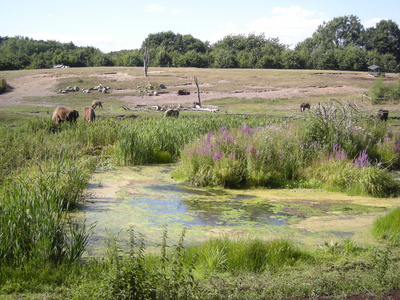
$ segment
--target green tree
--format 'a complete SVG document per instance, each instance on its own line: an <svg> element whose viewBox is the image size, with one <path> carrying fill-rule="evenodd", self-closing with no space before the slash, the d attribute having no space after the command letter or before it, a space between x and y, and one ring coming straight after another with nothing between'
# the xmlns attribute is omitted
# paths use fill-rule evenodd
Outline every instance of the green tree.
<svg viewBox="0 0 400 300"><path fill-rule="evenodd" d="M330 21L319 26L316 32L317 37L316 38L320 41L327 47L333 46L335 48L340 48L345 47L350 45L357 46L363 46L363 35L365 30L358 17L351 15L349 16L337 17Z"/></svg>
<svg viewBox="0 0 400 300"><path fill-rule="evenodd" d="M382 54L393 54L398 62L400 61L400 30L397 24L391 20L382 20L374 27L368 28L366 32L366 46L367 50L375 50Z"/></svg>
<svg viewBox="0 0 400 300"><path fill-rule="evenodd" d="M214 64L212 65L216 68L237 68L238 66L237 56L236 51L232 51L224 49L213 50Z"/></svg>

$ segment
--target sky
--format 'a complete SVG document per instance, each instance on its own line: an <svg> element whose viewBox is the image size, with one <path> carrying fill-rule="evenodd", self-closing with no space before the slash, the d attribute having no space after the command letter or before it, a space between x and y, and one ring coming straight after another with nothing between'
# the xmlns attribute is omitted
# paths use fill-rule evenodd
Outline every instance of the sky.
<svg viewBox="0 0 400 300"><path fill-rule="evenodd" d="M237 0L202 0L198 1L186 0L113 0L70 0L66 1L54 0L0 0L0 36L5 37L23 36L38 40L52 40L64 43L72 42L78 46L93 46L105 53L122 50L138 49L149 34L169 31L184 35L189 34L203 42L207 41L212 44L231 34L264 34L266 38L279 38L280 42L292 48L298 43L313 35L319 26L337 17L355 15L366 28L373 27L382 19L395 21L400 28L400 0L353 0L317 1L305 0L301 1Z"/></svg>

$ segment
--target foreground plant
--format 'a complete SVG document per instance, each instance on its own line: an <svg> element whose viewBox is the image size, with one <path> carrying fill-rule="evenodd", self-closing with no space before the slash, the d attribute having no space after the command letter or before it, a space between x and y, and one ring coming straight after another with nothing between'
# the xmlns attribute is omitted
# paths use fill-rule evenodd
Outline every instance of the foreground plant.
<svg viewBox="0 0 400 300"><path fill-rule="evenodd" d="M396 208L388 213L387 215L378 218L374 221L372 230L375 237L381 239L388 240L392 244L397 246L400 242L400 208Z"/></svg>

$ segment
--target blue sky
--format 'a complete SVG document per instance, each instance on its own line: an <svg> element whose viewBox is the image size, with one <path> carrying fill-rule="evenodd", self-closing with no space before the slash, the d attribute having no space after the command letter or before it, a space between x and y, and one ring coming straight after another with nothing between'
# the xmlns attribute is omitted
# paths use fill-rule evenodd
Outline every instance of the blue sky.
<svg viewBox="0 0 400 300"><path fill-rule="evenodd" d="M328 22L337 16L356 15L365 27L371 27L383 19L395 21L400 27L400 0L357 0L313 1L309 0L299 1L279 1L257 0L253 1L223 0L203 0L199 1L183 0L148 0L116 0L112 1L100 0L71 0L67 1L51 0L0 0L0 36L26 36L34 39L53 40L61 42L72 42L78 46L93 46L106 53L119 50L140 48L141 44L149 34L172 30L174 33L189 34L203 41L214 43L229 34L264 33L266 38L279 38L282 43L293 46L311 35L323 21Z"/></svg>

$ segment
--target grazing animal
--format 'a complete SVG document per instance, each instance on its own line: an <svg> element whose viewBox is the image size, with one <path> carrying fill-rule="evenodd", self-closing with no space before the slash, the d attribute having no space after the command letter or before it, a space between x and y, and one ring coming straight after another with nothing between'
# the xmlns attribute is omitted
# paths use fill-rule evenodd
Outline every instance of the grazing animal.
<svg viewBox="0 0 400 300"><path fill-rule="evenodd" d="M183 90L179 90L178 93L178 95L190 95L190 91Z"/></svg>
<svg viewBox="0 0 400 300"><path fill-rule="evenodd" d="M90 106L86 106L88 107L84 107L83 112L83 119L90 123L91 121L92 123L95 119L95 114L94 109Z"/></svg>
<svg viewBox="0 0 400 300"><path fill-rule="evenodd" d="M381 121L387 121L389 112L388 110L380 109L379 108L377 115Z"/></svg>
<svg viewBox="0 0 400 300"><path fill-rule="evenodd" d="M101 107L99 108L103 109L102 102L99 100L94 100L92 103L92 108L95 109L97 107Z"/></svg>
<svg viewBox="0 0 400 300"><path fill-rule="evenodd" d="M78 111L75 110L70 108L64 107L56 107L56 108L53 113L52 118L53 122L54 120L57 125L60 125L61 122L66 121L72 122L76 122L76 120L79 116L79 115Z"/></svg>
<svg viewBox="0 0 400 300"><path fill-rule="evenodd" d="M302 112L306 110L306 109L310 110L311 106L310 107L310 103L303 103L300 105L300 109Z"/></svg>
<svg viewBox="0 0 400 300"><path fill-rule="evenodd" d="M164 114L164 118L169 117L177 117L178 119L179 115L179 111L177 110L171 109L169 109L165 111Z"/></svg>

